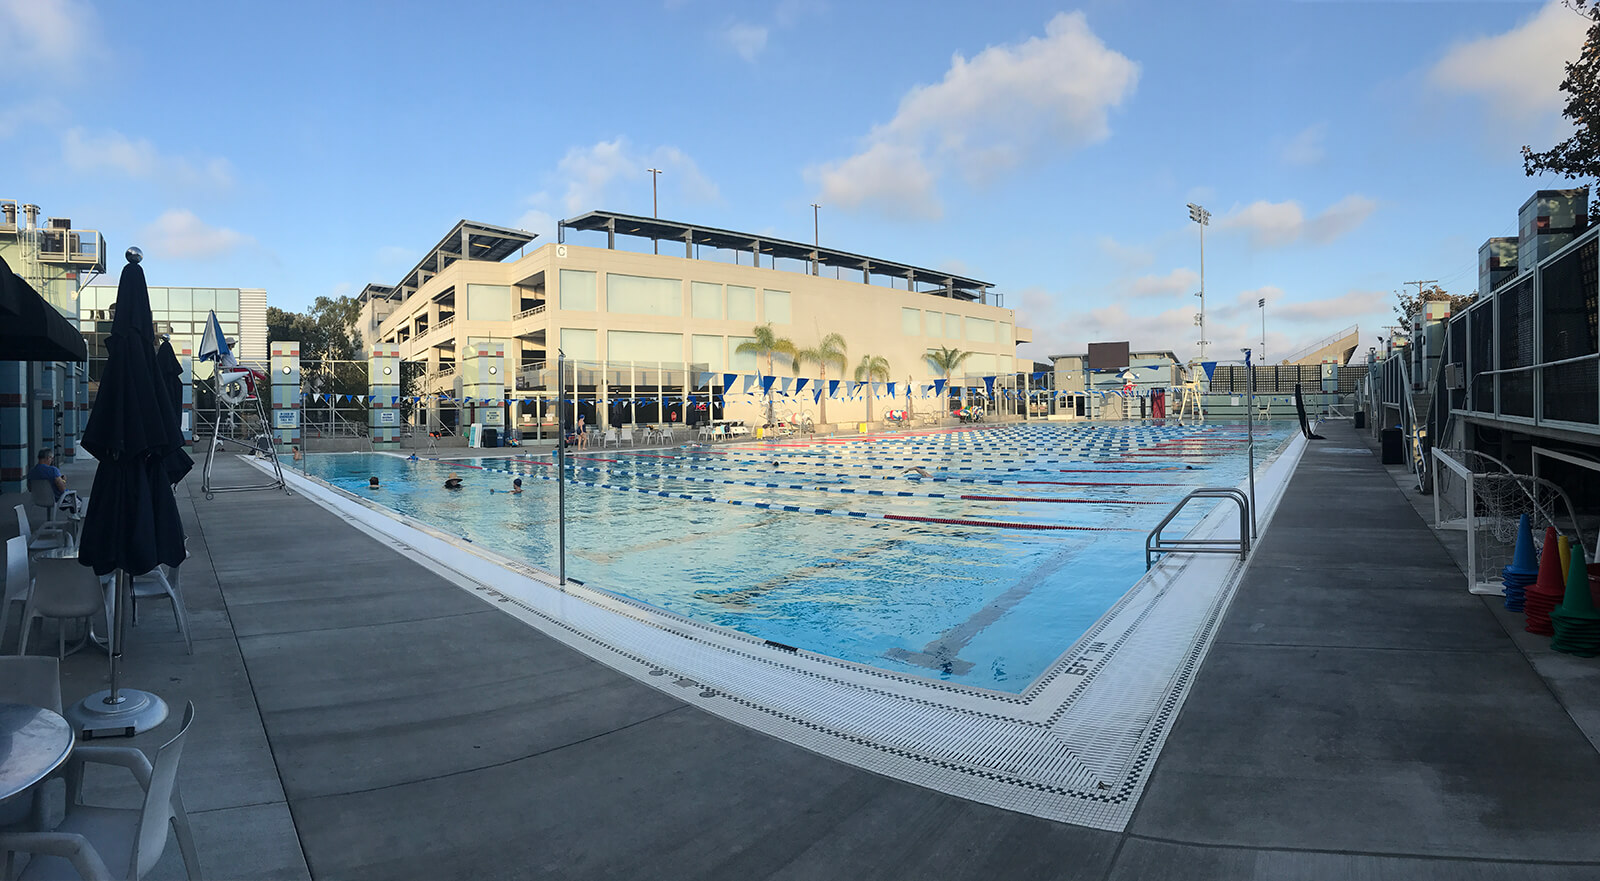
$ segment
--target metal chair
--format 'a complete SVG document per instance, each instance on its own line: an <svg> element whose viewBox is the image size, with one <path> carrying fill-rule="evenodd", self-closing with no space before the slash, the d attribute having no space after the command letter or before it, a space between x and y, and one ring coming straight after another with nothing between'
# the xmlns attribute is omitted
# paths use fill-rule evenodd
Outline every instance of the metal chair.
<svg viewBox="0 0 1600 881"><path fill-rule="evenodd" d="M176 625L185 642L188 655L193 655L192 635L189 628L187 613L180 587L180 569L162 564L150 572L134 578L131 587L133 624L138 625L139 600L168 599L171 603Z"/></svg>
<svg viewBox="0 0 1600 881"><path fill-rule="evenodd" d="M25 656L33 623L36 619L53 618L61 622L58 632L58 658L80 651L90 640L89 620L106 612L106 594L101 582L92 571L74 559L40 559L35 562L36 570L34 584L25 607L17 654ZM65 647L65 620L84 619L84 638L68 652Z"/></svg>
<svg viewBox="0 0 1600 881"><path fill-rule="evenodd" d="M601 447L612 446L620 446L617 429L611 428L606 430L602 438Z"/></svg>
<svg viewBox="0 0 1600 881"><path fill-rule="evenodd" d="M73 546L75 542L75 537L72 532L59 525L41 524L36 530L32 527L26 511L26 506L19 504L14 507L18 526L18 534L26 538L30 552Z"/></svg>
<svg viewBox="0 0 1600 881"><path fill-rule="evenodd" d="M19 535L6 540L6 577L3 594L0 598L0 642L8 629L13 605L22 605L22 614L26 615L26 606L33 582L29 568L27 540Z"/></svg>
<svg viewBox="0 0 1600 881"><path fill-rule="evenodd" d="M200 865L190 825L177 785L177 775L185 741L196 711L191 701L186 707L180 732L158 750L153 765L140 750L129 747L78 748L69 760L67 807L61 824L52 832L0 834L0 851L34 854L18 881L76 876L85 879L139 879L150 873L165 849L170 825L175 832L188 879L200 878ZM109 808L82 804L82 767L87 764L117 765L129 769L145 793L141 809Z"/></svg>

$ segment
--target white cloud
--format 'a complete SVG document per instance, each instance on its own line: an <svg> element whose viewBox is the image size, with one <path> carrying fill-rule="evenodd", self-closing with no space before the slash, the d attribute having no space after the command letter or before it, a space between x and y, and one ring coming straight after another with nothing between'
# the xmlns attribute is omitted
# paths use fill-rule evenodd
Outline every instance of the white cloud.
<svg viewBox="0 0 1600 881"><path fill-rule="evenodd" d="M1318 164L1325 156L1324 140L1327 132L1327 123L1318 123L1310 126L1292 137L1281 151L1281 160L1289 165L1306 166Z"/></svg>
<svg viewBox="0 0 1600 881"><path fill-rule="evenodd" d="M1319 214L1308 219L1298 201L1271 202L1260 200L1233 211L1216 224L1223 229L1242 229L1249 232L1252 245L1259 248L1283 247L1304 239L1317 244L1326 244L1355 229L1377 208L1376 200L1357 194L1346 197Z"/></svg>
<svg viewBox="0 0 1600 881"><path fill-rule="evenodd" d="M98 42L93 38L97 32L93 11L88 4L74 0L0 0L0 56L6 59L8 74L34 69L44 68L55 75L75 73L79 70L88 52Z"/></svg>
<svg viewBox="0 0 1600 881"><path fill-rule="evenodd" d="M169 209L142 230L143 248L153 256L175 259L209 259L224 256L244 246L254 243L254 238L231 229L208 225L187 209Z"/></svg>
<svg viewBox="0 0 1600 881"><path fill-rule="evenodd" d="M1365 291L1353 290L1334 297L1277 305L1271 312L1271 318L1300 322L1336 322L1339 327L1329 326L1326 330L1331 333L1363 317L1383 316L1389 314L1393 293L1384 291Z"/></svg>
<svg viewBox="0 0 1600 881"><path fill-rule="evenodd" d="M1562 109L1566 96L1557 89L1564 77L1564 63L1577 59L1590 22L1587 16L1566 7L1560 0L1551 0L1533 16L1508 32L1459 44L1451 48L1428 72L1428 81L1444 91L1481 96L1494 104L1495 113L1527 119Z"/></svg>
<svg viewBox="0 0 1600 881"><path fill-rule="evenodd" d="M227 160L219 158L202 159L164 155L147 139L135 139L112 130L92 135L80 127L75 127L62 134L62 156L69 169L81 172L112 171L134 178L151 179L187 186L226 188L233 184L232 169Z"/></svg>
<svg viewBox="0 0 1600 881"><path fill-rule="evenodd" d="M646 169L652 167L663 169L658 184L661 191L693 203L716 202L720 197L717 186L704 176L692 159L676 147L662 146L647 151L636 149L623 136L611 141L602 141L585 148L571 148L558 164L555 178L566 183L561 199L564 210L570 215L606 207L605 203L613 197L614 184L626 179L632 196L627 200L636 205L640 195L649 191L650 179Z"/></svg>
<svg viewBox="0 0 1600 881"><path fill-rule="evenodd" d="M1176 268L1164 276L1145 275L1135 279L1124 288L1125 295L1136 298L1146 298L1193 293L1199 289L1199 274L1193 270L1186 268Z"/></svg>
<svg viewBox="0 0 1600 881"><path fill-rule="evenodd" d="M768 40L769 32L768 27L739 22L729 25L720 32L721 39L737 54L745 61L753 63L765 48Z"/></svg>
<svg viewBox="0 0 1600 881"><path fill-rule="evenodd" d="M1132 94L1140 72L1137 64L1106 46L1090 29L1082 12L1057 14L1046 26L1044 35L1015 44L988 47L969 60L956 53L941 82L914 87L902 99L894 118L873 128L857 155L807 168L806 176L820 188L819 201L847 208L867 208L892 214L931 217L939 216L934 184L949 169L981 182L1042 155L1058 156L1065 151L1102 140L1110 134L1108 114ZM894 171L895 179L886 186L880 175Z"/></svg>
<svg viewBox="0 0 1600 881"><path fill-rule="evenodd" d="M1126 269L1140 269L1154 261L1154 253L1149 249L1121 243L1110 236L1101 236L1096 239L1096 245L1105 256Z"/></svg>

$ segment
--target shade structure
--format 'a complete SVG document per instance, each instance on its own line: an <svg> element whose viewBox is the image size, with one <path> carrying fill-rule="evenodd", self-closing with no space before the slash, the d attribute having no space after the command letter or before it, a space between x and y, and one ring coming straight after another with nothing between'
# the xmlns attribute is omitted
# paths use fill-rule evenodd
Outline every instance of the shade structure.
<svg viewBox="0 0 1600 881"><path fill-rule="evenodd" d="M11 361L87 361L87 346L81 333L64 316L48 303L20 277L14 274L4 260L0 258L0 359Z"/></svg>
<svg viewBox="0 0 1600 881"><path fill-rule="evenodd" d="M106 344L108 355L98 394L79 443L99 460L79 542L79 561L101 575L116 574L113 608L110 689L89 696L66 712L84 736L136 734L159 725L168 716L165 702L151 693L120 687L119 678L132 576L147 573L159 564L178 566L185 559L184 534L169 475L168 457L175 452L186 459L173 395L162 388L163 374L157 355L147 283L135 249L129 249L129 260L119 281L115 318Z"/></svg>

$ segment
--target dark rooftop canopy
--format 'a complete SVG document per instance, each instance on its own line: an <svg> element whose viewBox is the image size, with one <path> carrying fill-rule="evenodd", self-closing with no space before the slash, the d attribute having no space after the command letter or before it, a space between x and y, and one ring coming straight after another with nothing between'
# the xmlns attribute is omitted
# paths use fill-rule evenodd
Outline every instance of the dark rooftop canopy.
<svg viewBox="0 0 1600 881"><path fill-rule="evenodd" d="M24 279L14 274L4 260L0 258L0 361L87 361L87 345L81 333L58 311L41 297Z"/></svg>
<svg viewBox="0 0 1600 881"><path fill-rule="evenodd" d="M399 286L404 297L455 261L465 259L500 262L537 237L532 233L463 219L435 246L422 259L405 277Z"/></svg>
<svg viewBox="0 0 1600 881"><path fill-rule="evenodd" d="M969 300L984 300L992 283L944 272L762 235L605 211L593 211L560 222L557 241L564 241L566 229L607 232L609 248L615 245L608 237L620 234L660 241L681 241L688 247L699 245L808 262L814 261L820 265L905 279L911 290ZM929 287L918 288L918 283Z"/></svg>

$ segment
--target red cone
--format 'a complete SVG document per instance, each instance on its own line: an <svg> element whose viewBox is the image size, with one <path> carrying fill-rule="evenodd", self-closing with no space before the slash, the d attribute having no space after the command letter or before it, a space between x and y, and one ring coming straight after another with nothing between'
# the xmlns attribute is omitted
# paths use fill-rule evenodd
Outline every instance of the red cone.
<svg viewBox="0 0 1600 881"><path fill-rule="evenodd" d="M1552 635L1554 631L1549 612L1564 598L1565 588L1559 554L1558 536L1554 527L1547 527L1540 557L1537 580L1526 589L1524 612L1526 617L1525 629L1529 632L1542 635Z"/></svg>

